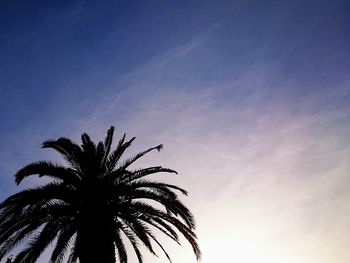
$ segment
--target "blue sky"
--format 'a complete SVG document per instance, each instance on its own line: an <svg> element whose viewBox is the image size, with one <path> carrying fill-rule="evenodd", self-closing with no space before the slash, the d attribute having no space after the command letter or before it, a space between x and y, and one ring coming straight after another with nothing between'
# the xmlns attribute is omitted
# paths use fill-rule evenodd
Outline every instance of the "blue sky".
<svg viewBox="0 0 350 263"><path fill-rule="evenodd" d="M204 254L203 263L213 263L215 255L221 255L221 260L245 263L349 262L350 230L350 195L346 187L349 183L350 125L350 17L350 3L340 1L101 1L97 4L92 1L1 1L0 6L0 116L1 120L0 133L0 199L18 190L13 181L15 171L29 162L41 159L58 159L55 154L40 149L41 142L47 139L65 136L78 140L80 132L86 131L99 140L110 125L115 125L119 135L124 132L137 138L133 151L164 142L164 151L145 160L143 164L160 163L178 170L180 177L164 179L185 187L191 193L186 201L197 217L199 238ZM195 262L187 246L176 248L169 244L175 262ZM28 180L25 185L36 184L37 180Z"/></svg>

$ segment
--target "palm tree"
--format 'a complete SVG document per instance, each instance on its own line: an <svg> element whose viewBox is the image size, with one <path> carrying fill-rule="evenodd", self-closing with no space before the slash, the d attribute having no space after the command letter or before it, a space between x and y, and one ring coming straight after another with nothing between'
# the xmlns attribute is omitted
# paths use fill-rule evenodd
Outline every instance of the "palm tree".
<svg viewBox="0 0 350 263"><path fill-rule="evenodd" d="M154 230L164 234L179 244L178 232L182 234L192 247L198 260L201 255L194 230L195 224L193 216L186 206L179 200L177 192L187 195L185 190L174 185L144 179L145 176L162 172L176 174L176 171L158 166L136 169L129 168L133 163L146 154L154 150L160 150L162 145L150 148L122 161L121 156L136 138L125 141L125 134L119 141L115 149L111 149L114 127L108 130L105 140L95 144L86 133L81 135L82 142L80 146L65 137L44 142L42 148L51 148L59 152L69 164L65 166L48 161L38 161L25 166L16 173L15 180L18 185L26 177L34 175L45 176L51 178L46 184L21 191L9 197L0 204L0 260L25 240L27 245L13 258L13 263L26 262L34 263L46 248L53 242L54 244L50 262L78 262L83 263L92 262L115 263L118 255L119 263L127 263L128 256L125 244L127 240L135 252L139 262L144 262L139 246L144 245L153 255L155 243L171 262L169 255L154 234Z"/></svg>

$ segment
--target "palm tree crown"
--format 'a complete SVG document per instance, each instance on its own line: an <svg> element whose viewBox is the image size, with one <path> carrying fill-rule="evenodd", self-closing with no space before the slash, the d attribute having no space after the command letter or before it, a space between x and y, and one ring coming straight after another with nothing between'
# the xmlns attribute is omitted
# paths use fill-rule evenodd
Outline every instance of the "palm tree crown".
<svg viewBox="0 0 350 263"><path fill-rule="evenodd" d="M18 171L15 176L15 180L18 185L25 178L32 175L46 176L52 179L44 185L24 190L9 197L0 204L0 261L23 241L27 241L25 246L13 259L14 263L27 262L34 263L48 246L54 241L50 262L78 262L82 263L93 262L115 263L117 255L120 263L127 263L128 256L124 242L128 240L140 263L144 262L139 246L144 245L151 253L155 254L153 247L155 243L171 262L169 255L155 236L152 230L157 229L179 244L178 232L182 234L192 247L195 255L199 259L200 251L194 231L195 225L193 216L186 206L178 199L177 192L187 195L185 190L174 185L144 179L145 176L161 172L176 173L176 171L158 166L136 169L129 168L133 163L146 154L154 150L161 150L162 144L139 153L132 157L121 161L121 157L125 151L132 143L135 137L130 140L125 140L125 134L119 141L115 149L111 149L114 127L108 130L105 140L100 142L96 145L87 134L81 134L82 144L78 145L67 138L61 138L44 142L42 147L55 149L64 157L68 164L64 166L48 161L40 161L29 164Z"/></svg>

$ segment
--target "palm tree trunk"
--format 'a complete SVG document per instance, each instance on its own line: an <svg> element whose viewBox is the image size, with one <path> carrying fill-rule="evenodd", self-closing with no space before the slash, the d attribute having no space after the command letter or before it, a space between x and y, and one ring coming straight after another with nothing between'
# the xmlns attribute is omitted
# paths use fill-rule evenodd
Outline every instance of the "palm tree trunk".
<svg viewBox="0 0 350 263"><path fill-rule="evenodd" d="M80 221L78 226L77 237L77 242L79 258L80 263L93 263L97 262L110 263L115 263L116 261L115 249L113 241L113 229L112 222L109 222L113 217L107 215L108 209L105 209L102 207L94 209L91 208L95 206L93 204L81 210Z"/></svg>

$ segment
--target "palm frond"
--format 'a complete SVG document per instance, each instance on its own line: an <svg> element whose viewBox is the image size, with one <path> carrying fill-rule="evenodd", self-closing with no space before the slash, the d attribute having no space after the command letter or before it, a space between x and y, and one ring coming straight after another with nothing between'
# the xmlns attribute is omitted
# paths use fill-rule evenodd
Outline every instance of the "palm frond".
<svg viewBox="0 0 350 263"><path fill-rule="evenodd" d="M139 153L132 157L125 160L118 168L119 169L124 170L137 160L146 154L154 150L156 150L160 151L163 147L163 146L161 143L160 145L153 147Z"/></svg>
<svg viewBox="0 0 350 263"><path fill-rule="evenodd" d="M44 219L38 220L37 218L33 218L30 223L25 224L25 226L16 231L10 231L9 234L5 235L5 240L2 244L0 248L0 261L18 245L24 241L26 239L34 232L48 220L42 220ZM1 235L5 234L4 233L3 231Z"/></svg>
<svg viewBox="0 0 350 263"><path fill-rule="evenodd" d="M171 263L172 263L172 261L169 255L162 245L161 244L155 237L152 233L149 233L149 234L151 237L157 244L161 249L169 261Z"/></svg>
<svg viewBox="0 0 350 263"><path fill-rule="evenodd" d="M53 163L48 161L40 161L29 164L18 171L15 175L15 180L18 185L24 178L32 175L47 176L51 178L56 179L70 183L74 184L79 182L81 179L79 175L73 170Z"/></svg>
<svg viewBox="0 0 350 263"><path fill-rule="evenodd" d="M27 262L35 262L41 254L46 248L53 240L57 234L59 230L59 224L60 223L55 220L51 220L44 226L40 233L36 236L29 242L28 246L17 255L14 260L14 263Z"/></svg>
<svg viewBox="0 0 350 263"><path fill-rule="evenodd" d="M132 230L139 239L145 246L153 255L157 256L157 255L153 249L149 236L147 234L149 230L148 229L146 225L136 218L128 215L124 214L120 216L120 218L129 229Z"/></svg>
<svg viewBox="0 0 350 263"><path fill-rule="evenodd" d="M126 137L125 133L122 138L120 140L116 149L110 154L106 163L108 173L110 173L115 167L118 161L127 148L130 147L131 143L135 140L135 137L126 142L124 142L125 140L125 135Z"/></svg>
<svg viewBox="0 0 350 263"><path fill-rule="evenodd" d="M70 242L76 232L76 226L74 223L70 222L65 228L61 230L58 236L57 242L52 253L50 260L50 262L55 263L61 263L69 247Z"/></svg>
<svg viewBox="0 0 350 263"><path fill-rule="evenodd" d="M155 201L159 203L164 206L167 210L175 215L178 215L184 220L188 227L193 228L195 228L195 223L194 218L191 212L190 211L180 200L176 199L171 199L167 198L163 195L156 191L149 190L143 189L136 189L132 194L132 199L147 199Z"/></svg>
<svg viewBox="0 0 350 263"><path fill-rule="evenodd" d="M36 206L32 207L29 207L21 210L21 212L7 217L6 220L2 221L0 228L0 244L11 238L12 236L16 235L17 232L26 231L25 228L29 225L34 227L36 224L41 225L47 222L50 218L46 211Z"/></svg>
<svg viewBox="0 0 350 263"><path fill-rule="evenodd" d="M96 164L99 164L99 170L105 172L106 169L105 168L103 164L103 160L105 153L105 147L103 142L101 141L97 144L96 151Z"/></svg>
<svg viewBox="0 0 350 263"><path fill-rule="evenodd" d="M119 230L116 230L114 234L114 238L115 246L116 246L119 258L119 262L122 263L127 263L128 256L127 255L126 249L123 241L121 237L120 232Z"/></svg>
<svg viewBox="0 0 350 263"><path fill-rule="evenodd" d="M84 165L84 160L82 154L82 150L79 145L76 144L69 139L62 137L57 140L48 140L43 143L42 148L50 148L55 150L61 154L64 158L64 159L70 163L72 167L74 167L77 171L82 172L82 168Z"/></svg>
<svg viewBox="0 0 350 263"><path fill-rule="evenodd" d="M146 214L153 218L157 217L162 220L166 221L175 227L189 242L192 247L195 254L198 260L199 260L201 256L201 252L198 244L196 239L196 235L190 227L183 223L177 218L168 214L161 210L157 209L152 206L142 202L132 202L132 203L129 208L132 211L130 212L134 211L142 214Z"/></svg>
<svg viewBox="0 0 350 263"><path fill-rule="evenodd" d="M173 173L177 174L178 173L174 170L168 168L164 168L160 166L156 166L154 167L150 167L136 170L132 172L126 172L126 171L120 176L119 177L112 174L110 175L117 178L119 182L130 182L137 179L144 177L148 175L164 172L167 173ZM114 172L117 174L119 170L124 171L124 169L120 168L119 168Z"/></svg>
<svg viewBox="0 0 350 263"><path fill-rule="evenodd" d="M121 229L127 238L130 242L133 248L138 259L138 261L139 263L143 263L143 258L141 252L139 248L139 243L137 239L137 237L132 231L128 230L128 228L124 226Z"/></svg>
<svg viewBox="0 0 350 263"><path fill-rule="evenodd" d="M173 240L177 243L180 244L178 240L178 236L176 232L167 224L163 221L157 217L153 217L149 215L141 214L138 217L138 218L159 230L167 236Z"/></svg>
<svg viewBox="0 0 350 263"><path fill-rule="evenodd" d="M52 182L45 185L27 189L19 192L9 197L3 201L0 205L0 209L10 208L13 206L17 206L21 205L24 206L44 201L55 199L61 200L67 202L73 201L76 197L74 196L74 192L68 187L65 184L56 182ZM0 220L2 214L0 212Z"/></svg>
<svg viewBox="0 0 350 263"><path fill-rule="evenodd" d="M77 242L77 238L75 234L74 241L73 240L72 244L70 248L70 254L68 258L67 263L76 263L78 259L78 255Z"/></svg>
<svg viewBox="0 0 350 263"><path fill-rule="evenodd" d="M86 133L83 133L81 136L82 143L81 148L82 146L83 151L85 154L89 154L94 155L96 151L96 147L95 143L91 140L90 136Z"/></svg>
<svg viewBox="0 0 350 263"><path fill-rule="evenodd" d="M151 188L162 189L166 188L173 189L179 191L184 195L187 196L188 194L188 192L184 189L175 185L169 184L164 183L160 182L153 181L140 179L141 180L135 180L129 184L133 185L136 188Z"/></svg>
<svg viewBox="0 0 350 263"><path fill-rule="evenodd" d="M110 152L112 143L113 141L114 128L112 125L107 132L107 135L104 142L105 151L104 156L101 163L102 166L105 166L106 164L107 159Z"/></svg>

